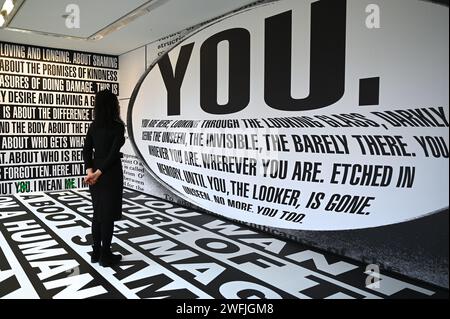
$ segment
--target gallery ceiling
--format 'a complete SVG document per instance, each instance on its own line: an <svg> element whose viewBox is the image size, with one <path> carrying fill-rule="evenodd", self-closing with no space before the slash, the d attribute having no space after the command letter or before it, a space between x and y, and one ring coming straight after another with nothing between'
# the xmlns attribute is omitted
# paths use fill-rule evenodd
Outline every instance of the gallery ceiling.
<svg viewBox="0 0 450 319"><path fill-rule="evenodd" d="M0 41L94 52L119 55L156 40L162 37L234 10L256 0L124 0L24 0L16 2L21 5L5 29L0 27ZM68 14L76 14L75 10L79 9L79 27L69 28L66 23L69 18ZM76 20L69 20L69 26L77 26ZM1 5L7 0L0 0Z"/></svg>

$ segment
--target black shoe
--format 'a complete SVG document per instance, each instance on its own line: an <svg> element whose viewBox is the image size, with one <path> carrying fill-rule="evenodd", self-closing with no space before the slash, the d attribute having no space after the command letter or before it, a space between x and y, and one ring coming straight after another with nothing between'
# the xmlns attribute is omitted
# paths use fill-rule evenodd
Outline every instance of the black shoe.
<svg viewBox="0 0 450 319"><path fill-rule="evenodd" d="M99 262L101 253L101 251L100 247L92 246L93 251L91 255L91 263L95 263Z"/></svg>
<svg viewBox="0 0 450 319"><path fill-rule="evenodd" d="M109 249L107 250L102 250L100 258L100 265L104 267L109 267L117 265L121 260L122 258L122 256L118 254L113 254Z"/></svg>

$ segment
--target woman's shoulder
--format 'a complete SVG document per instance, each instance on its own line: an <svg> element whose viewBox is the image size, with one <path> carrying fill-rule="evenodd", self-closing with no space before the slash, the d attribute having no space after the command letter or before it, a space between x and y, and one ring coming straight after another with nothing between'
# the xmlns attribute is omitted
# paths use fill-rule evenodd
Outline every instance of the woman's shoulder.
<svg viewBox="0 0 450 319"><path fill-rule="evenodd" d="M125 125L123 121L119 120L115 120L113 123L113 129L118 132L123 133L125 129Z"/></svg>
<svg viewBox="0 0 450 319"><path fill-rule="evenodd" d="M124 128L125 126L124 122L121 120L114 120L113 125L114 126L120 128Z"/></svg>
<svg viewBox="0 0 450 319"><path fill-rule="evenodd" d="M115 122L109 125L102 126L94 122L90 125L89 130L91 133L97 132L119 131L125 128L123 123Z"/></svg>

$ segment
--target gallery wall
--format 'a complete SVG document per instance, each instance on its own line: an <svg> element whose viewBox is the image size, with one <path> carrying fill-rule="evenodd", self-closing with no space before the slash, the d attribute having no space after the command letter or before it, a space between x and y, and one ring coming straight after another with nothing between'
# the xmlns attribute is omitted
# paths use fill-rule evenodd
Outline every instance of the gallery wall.
<svg viewBox="0 0 450 319"><path fill-rule="evenodd" d="M0 42L0 194L12 194L82 188L85 171L81 151L87 130L93 118L94 95L98 90L109 89L119 95L118 74L118 57L108 55L40 47L19 44Z"/></svg>
<svg viewBox="0 0 450 319"><path fill-rule="evenodd" d="M385 226L351 230L327 231L293 230L288 227L276 228L269 223L262 225L255 217L255 223L247 221L247 223L272 233L276 236L287 237L294 240L366 262L380 265L382 269L387 269L402 273L404 275L448 287L448 210L443 210L438 213L410 221ZM133 98L133 91L139 80L144 81L144 88L140 91L146 93L145 112L136 117L137 112L131 117L138 122L143 119L161 119L159 108L160 104L164 105L164 100L159 98L159 89L154 88L158 85L153 79L151 86L146 86L143 76L147 70L147 75L149 79L152 71L148 72L148 68L173 48L175 48L169 56L174 70L181 53L179 49L184 44L194 43L202 36L196 35L197 31L202 29L200 25L166 37L120 56L121 69L120 73L121 89L120 97L123 108L123 117L127 114L128 104ZM196 205L197 200L189 200L189 196L182 195L171 186L178 185L176 180L171 184L161 183L161 176L153 167L153 172L147 167L162 160L154 157L149 164L149 153L137 155L136 150L143 148L134 146L129 139L124 149L126 154L124 161L126 186L140 191L173 201L186 206L194 206L200 209L207 208L202 205ZM365 55L376 59L364 64L364 60L355 57L353 52L348 52L347 64L350 56L363 66L358 68L358 72L369 78L374 74L382 75L379 86L379 95L376 100L381 104L386 100L386 90L388 83L393 86L396 82L386 82L391 76L387 73L382 73L384 60L379 58L386 55L386 48L375 55ZM361 20L350 20L347 24L355 30L363 29L358 24L364 24L368 14L365 9L370 5L370 1L347 1L347 13L360 14ZM442 101L444 116L448 120L448 90L442 82L448 82L448 72L444 73L438 82L442 84L435 88L433 95L441 97L434 101ZM370 44L374 39L388 43L393 39L385 39L375 30L366 29L363 33L366 38L358 49L359 54L370 51ZM428 186L429 194L428 198L439 198L447 202L448 208L448 195L444 194L442 189L449 186L445 179ZM408 90L406 85L397 96L398 107L407 107L410 102L412 106L420 104L411 96L402 102ZM422 9L427 10L429 15L436 14L435 8L431 8L427 2L416 2L413 8L408 8L411 15L414 10L418 18ZM369 109L378 111L379 109L370 108L356 95L357 91L351 95L355 102L351 102L358 112L364 112ZM391 28L406 27L406 20L395 24L396 15L392 14L384 22L388 21ZM443 60L448 66L448 58L441 60L445 54L445 45L440 45L433 51L440 56L433 61ZM175 119L197 119L190 110L185 100L183 106L185 115ZM384 192L388 197L382 201L389 207L397 203L392 200L396 197L393 192ZM193 69L188 69L185 76L187 84L191 87L197 80L196 76L192 77L190 73ZM434 40L448 38L448 31L438 28L439 32L434 34ZM448 147L448 133L445 133L445 123L444 128L433 132L441 136ZM432 164L425 159L418 174L428 174L427 167ZM205 209L210 212L225 215L228 209L223 207L214 209ZM444 170L449 158L444 155L437 165ZM423 192L411 197L423 202L427 196ZM441 18L435 20L435 24L440 19L448 19L448 8L447 11L440 11ZM418 128L414 133L407 133L405 129L401 134L424 134L424 128ZM396 5L397 9L403 5L407 6L408 2L399 0ZM380 3L382 13L389 4L384 1ZM417 91L418 96L423 100L431 91L421 94ZM395 216L391 209L383 209L389 216ZM251 53L257 55L265 52L255 50ZM432 66L433 62L421 66L426 68ZM400 50L403 48L400 41L396 47ZM185 95L193 90L182 89ZM394 165L400 165L401 161L396 160ZM140 137L142 133L140 129L136 136ZM219 95L224 93L219 86ZM384 157L388 162L393 158ZM300 24L294 20L294 26ZM209 31L215 28L213 23ZM422 84L428 81L423 78ZM372 161L366 158L361 161ZM251 117L247 111L247 119ZM353 31L353 37L358 32ZM185 40L180 46L175 46ZM242 12L249 8L237 11ZM251 18L258 19L257 15ZM413 40L410 45L415 45ZM391 94L396 94L393 89ZM158 70L158 64L154 69ZM385 195L379 195L380 199ZM274 111L272 115L277 116ZM412 162L407 158L408 163ZM243 219L230 217L239 220ZM436 186L436 191L432 190ZM235 27L241 26L234 24Z"/></svg>

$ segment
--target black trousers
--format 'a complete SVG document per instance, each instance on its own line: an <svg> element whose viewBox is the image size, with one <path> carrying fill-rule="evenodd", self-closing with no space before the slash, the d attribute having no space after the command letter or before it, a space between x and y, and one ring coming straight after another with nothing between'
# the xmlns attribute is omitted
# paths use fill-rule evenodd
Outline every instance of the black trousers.
<svg viewBox="0 0 450 319"><path fill-rule="evenodd" d="M102 222L100 222L93 220L92 225L92 232L93 244L95 248L99 248L101 247L105 250L109 250L111 245L113 233L114 225L114 221Z"/></svg>

